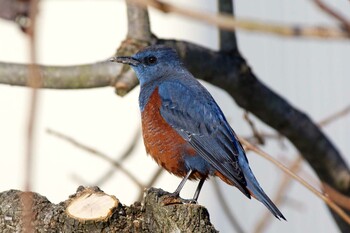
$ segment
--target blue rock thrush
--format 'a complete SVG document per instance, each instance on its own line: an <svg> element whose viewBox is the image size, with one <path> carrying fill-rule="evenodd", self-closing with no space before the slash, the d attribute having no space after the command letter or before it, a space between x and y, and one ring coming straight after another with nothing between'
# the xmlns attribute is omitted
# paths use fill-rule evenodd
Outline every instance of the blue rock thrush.
<svg viewBox="0 0 350 233"><path fill-rule="evenodd" d="M139 80L141 88L139 102L142 118L142 129L144 142L147 153L151 155L157 163L171 173L184 178L172 195L178 196L187 179L200 180L193 198L196 201L205 180L210 176L217 176L228 184L236 187L248 198L254 197L265 205L277 219L286 219L279 210L263 191L251 170L243 148L219 107L211 95L194 77L183 65L174 49L164 46L149 46L130 57L116 57L109 60L131 65Z"/></svg>

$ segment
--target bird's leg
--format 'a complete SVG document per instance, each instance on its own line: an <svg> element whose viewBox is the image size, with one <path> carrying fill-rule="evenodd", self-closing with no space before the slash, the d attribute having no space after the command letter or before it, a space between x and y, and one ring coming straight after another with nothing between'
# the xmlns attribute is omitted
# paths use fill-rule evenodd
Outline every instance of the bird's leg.
<svg viewBox="0 0 350 233"><path fill-rule="evenodd" d="M179 203L178 200L181 203L197 203L197 200L202 187L206 179L207 178L202 178L199 183L195 192L193 199L184 199L179 196L180 192L182 189L184 185L193 172L193 170L189 170L189 171L187 174L180 183L176 190L171 194L169 195L178 199L177 200L177 201L171 200L172 201L166 200L164 204L166 205L173 204L177 204Z"/></svg>
<svg viewBox="0 0 350 233"><path fill-rule="evenodd" d="M207 178L202 178L199 183L193 197L193 199L196 203L197 202L200 192L206 179Z"/></svg>
<svg viewBox="0 0 350 233"><path fill-rule="evenodd" d="M180 192L182 189L184 185L192 173L193 171L194 170L190 169L187 174L180 183L179 185L174 192L174 193L171 194L175 196L175 197L179 197Z"/></svg>

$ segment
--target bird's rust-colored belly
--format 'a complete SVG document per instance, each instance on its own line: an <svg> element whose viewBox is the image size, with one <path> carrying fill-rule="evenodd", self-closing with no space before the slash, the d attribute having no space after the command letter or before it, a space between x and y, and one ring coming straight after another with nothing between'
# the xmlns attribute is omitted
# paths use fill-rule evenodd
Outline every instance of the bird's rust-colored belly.
<svg viewBox="0 0 350 233"><path fill-rule="evenodd" d="M165 121L160 113L161 100L158 91L157 87L152 94L142 113L142 129L145 147L147 152L153 157L156 162L170 172L178 176L184 177L187 173L187 170L184 165L183 156L184 154L190 155L196 153L194 149Z"/></svg>

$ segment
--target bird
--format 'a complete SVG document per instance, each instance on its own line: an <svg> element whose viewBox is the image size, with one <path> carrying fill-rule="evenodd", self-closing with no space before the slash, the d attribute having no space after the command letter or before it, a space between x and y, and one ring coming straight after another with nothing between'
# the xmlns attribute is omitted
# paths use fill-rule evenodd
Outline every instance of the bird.
<svg viewBox="0 0 350 233"><path fill-rule="evenodd" d="M217 176L226 183L236 187L249 199L253 197L264 204L271 213L278 219L287 220L261 188L250 167L245 152L234 131L227 121L222 111L210 93L186 68L174 48L163 45L152 45L142 49L132 56L122 56L112 57L109 61L130 65L135 72L140 84L139 105L141 116L143 141L147 152L156 162L170 173L183 178L173 194L174 196L179 197L181 191L187 180L200 180L192 200L196 203L204 182L211 176Z"/></svg>

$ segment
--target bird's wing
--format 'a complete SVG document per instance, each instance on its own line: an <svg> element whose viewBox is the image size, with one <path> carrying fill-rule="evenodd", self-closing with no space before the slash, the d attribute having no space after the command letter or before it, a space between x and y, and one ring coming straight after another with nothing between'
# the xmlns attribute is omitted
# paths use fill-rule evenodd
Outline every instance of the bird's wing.
<svg viewBox="0 0 350 233"><path fill-rule="evenodd" d="M159 92L162 102L160 112L165 121L173 127L185 140L189 142L198 153L218 171L227 178L248 197L251 197L246 187L247 184L242 169L239 164L238 159L239 156L245 156L244 152L238 153L243 149L237 140L233 131L227 122L222 112L212 97L206 89L195 81L184 84L180 82L163 82L159 87Z"/></svg>

